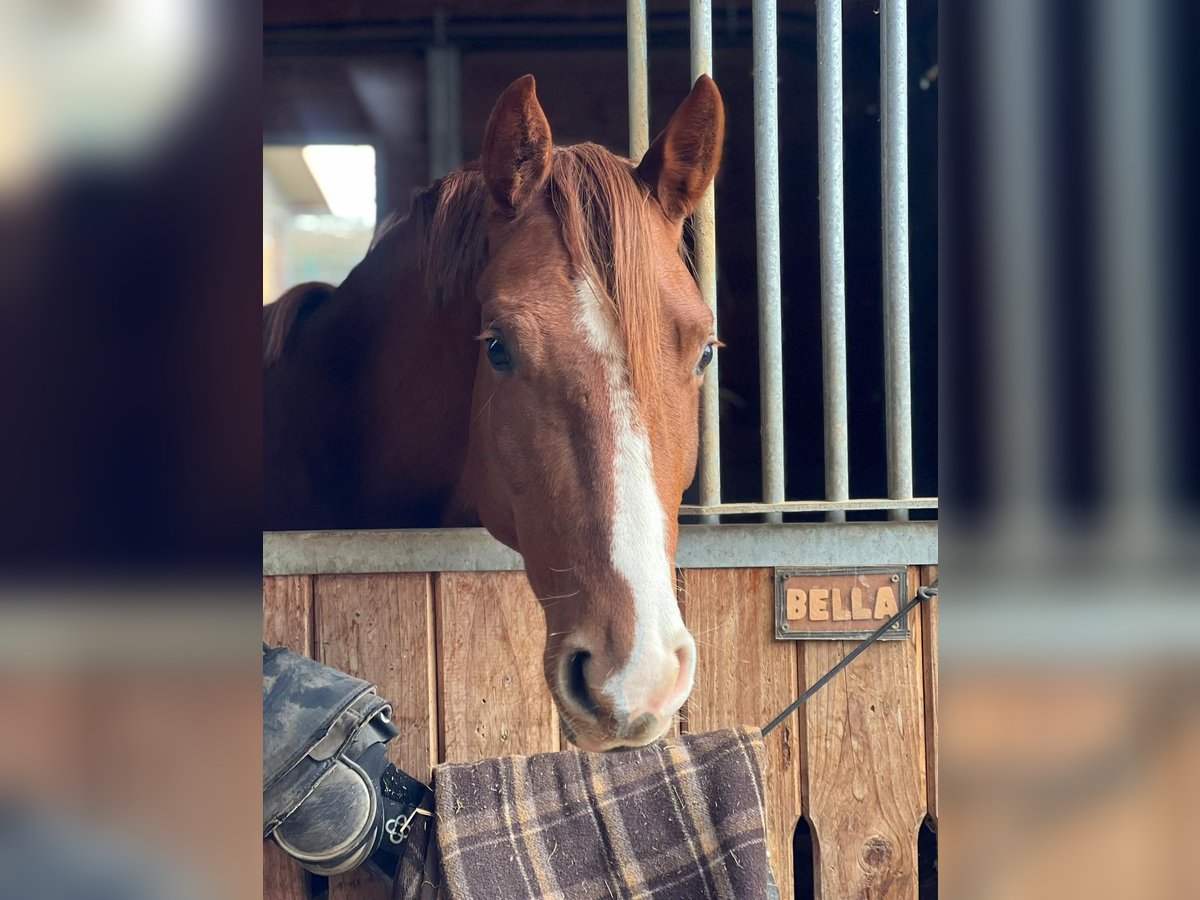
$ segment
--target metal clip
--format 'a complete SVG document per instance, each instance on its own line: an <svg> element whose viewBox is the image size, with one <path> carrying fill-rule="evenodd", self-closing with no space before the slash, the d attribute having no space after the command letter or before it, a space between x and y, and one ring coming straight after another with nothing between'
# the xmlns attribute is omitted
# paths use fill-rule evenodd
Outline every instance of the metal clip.
<svg viewBox="0 0 1200 900"><path fill-rule="evenodd" d="M399 815L385 821L385 830L391 843L399 845L406 839L411 829L411 825L416 815L420 814L431 818L433 813L419 807L414 807L410 813L402 819Z"/></svg>

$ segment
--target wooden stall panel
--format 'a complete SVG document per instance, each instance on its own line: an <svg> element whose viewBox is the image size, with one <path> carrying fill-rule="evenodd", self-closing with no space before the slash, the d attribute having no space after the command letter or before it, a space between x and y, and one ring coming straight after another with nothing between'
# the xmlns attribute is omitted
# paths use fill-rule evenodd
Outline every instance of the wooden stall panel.
<svg viewBox="0 0 1200 900"><path fill-rule="evenodd" d="M286 646L296 652L307 656L311 655L312 641L313 597L311 576L276 576L263 578L263 639L269 646ZM308 877L304 870L272 841L263 841L263 900L303 900L308 897Z"/></svg>
<svg viewBox="0 0 1200 900"><path fill-rule="evenodd" d="M436 761L436 719L433 610L429 576L422 574L319 576L316 583L317 635L317 657L323 662L378 685L378 693L392 704L392 720L401 733L389 744L389 758L408 773L427 780Z"/></svg>
<svg viewBox="0 0 1200 900"><path fill-rule="evenodd" d="M389 745L389 757L399 768L426 781L436 760L436 711L434 677L434 626L429 576L422 574L370 575L318 576L315 587L316 629L316 655L318 660L376 684L380 695L392 703L392 720L400 733ZM371 900L388 897L391 891L372 879L365 869L330 878L330 900Z"/></svg>
<svg viewBox="0 0 1200 900"><path fill-rule="evenodd" d="M685 708L685 729L693 734L739 725L765 725L798 695L796 643L774 640L774 593L772 568L751 569L691 570L684 572L683 608L685 621L697 642L698 659L695 688ZM794 718L767 737L765 792L767 837L772 866L783 898L793 897L793 833L800 814L798 745Z"/></svg>
<svg viewBox="0 0 1200 900"><path fill-rule="evenodd" d="M911 633L908 640L876 643L811 699L804 709L806 720L804 793L817 844L817 897L828 900L851 897L918 898L917 833L926 809L921 615L914 611L910 618ZM801 658L801 678L805 685L813 683L855 646L855 642L806 642ZM916 570L909 569L909 598L917 588Z"/></svg>
<svg viewBox="0 0 1200 900"><path fill-rule="evenodd" d="M520 572L496 573L443 573L435 576L439 655L438 685L441 729L441 762L471 762L490 757L560 750L558 718L541 670L545 638L544 617L525 576Z"/></svg>
<svg viewBox="0 0 1200 900"><path fill-rule="evenodd" d="M276 576L263 578L263 641L270 646L285 646L297 653L311 657L312 645L313 598L313 577L306 576Z"/></svg>

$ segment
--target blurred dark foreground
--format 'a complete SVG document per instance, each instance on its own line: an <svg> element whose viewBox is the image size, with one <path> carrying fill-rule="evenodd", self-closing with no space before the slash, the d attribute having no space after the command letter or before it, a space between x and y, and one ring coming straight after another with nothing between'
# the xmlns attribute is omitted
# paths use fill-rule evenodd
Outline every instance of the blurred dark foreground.
<svg viewBox="0 0 1200 900"><path fill-rule="evenodd" d="M251 897L261 892L258 529L259 430L258 363L259 21L254 4L198 2L54 3L21 0L6 7L0 38L0 340L0 898Z"/></svg>
<svg viewBox="0 0 1200 900"><path fill-rule="evenodd" d="M187 3L76 4L17 2L16 30L4 36L0 177L0 897L255 896L259 889L259 254L259 24L243 4ZM949 826L939 836L941 878L951 897L1180 897L1200 894L1200 819L1200 478L1194 350L1199 335L1195 241L1195 5L1129 0L982 0L943 10L938 81L941 98L941 451L944 518L940 778Z"/></svg>

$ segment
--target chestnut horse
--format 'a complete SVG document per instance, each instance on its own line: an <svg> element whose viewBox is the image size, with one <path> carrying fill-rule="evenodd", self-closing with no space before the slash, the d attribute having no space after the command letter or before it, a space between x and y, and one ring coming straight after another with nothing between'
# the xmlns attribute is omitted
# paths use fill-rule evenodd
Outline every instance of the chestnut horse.
<svg viewBox="0 0 1200 900"><path fill-rule="evenodd" d="M367 255L340 286L301 285L264 310L264 445L266 526L276 530L480 524L521 555L548 622L543 668L569 738L587 750L646 744L664 734L692 688L696 649L678 610L673 564L678 532L676 510L696 467L699 387L716 345L712 322L682 252L683 223L716 175L723 138L723 105L715 83L702 76L638 164L591 144L555 148L530 75L506 88L487 123L481 158L417 193L407 216L382 228Z"/></svg>

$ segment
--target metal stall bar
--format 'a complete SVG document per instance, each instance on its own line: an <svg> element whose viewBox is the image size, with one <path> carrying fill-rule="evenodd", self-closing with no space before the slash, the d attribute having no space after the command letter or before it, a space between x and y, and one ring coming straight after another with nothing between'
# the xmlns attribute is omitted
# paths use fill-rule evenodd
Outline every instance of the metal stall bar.
<svg viewBox="0 0 1200 900"><path fill-rule="evenodd" d="M778 176L778 138L777 11L775 0L754 0L752 11L752 36L754 63L754 125L756 228L758 271L763 499L766 503L779 503L785 500L785 476L783 406L779 199ZM773 512L766 515L766 521L781 522L781 513Z"/></svg>
<svg viewBox="0 0 1200 900"><path fill-rule="evenodd" d="M459 49L445 45L445 13L439 11L434 18L435 43L426 49L426 69L428 100L427 109L427 123L429 138L428 173L430 180L437 180L462 165L461 91L460 82L461 63Z"/></svg>
<svg viewBox="0 0 1200 900"><path fill-rule="evenodd" d="M984 329L996 351L985 354L984 384L989 385L988 400L994 413L987 423L986 440L991 448L988 478L995 484L995 529L990 535L997 558L1034 560L1057 552L1050 537L1056 526L1051 513L1052 473L1046 463L1054 454L1050 430L1053 407L1045 387L1052 379L1050 240L1052 166L1030 122L1047 121L1048 99L1045 85L1051 76L1040 0L1010 0L982 5L981 33L990 35L981 48L981 108L988 111L981 121L981 170L989 173L982 186L981 202L988 211L983 234L986 298L982 305ZM1023 65L1012 66L1013 47L1023 48Z"/></svg>
<svg viewBox="0 0 1200 900"><path fill-rule="evenodd" d="M908 213L907 40L906 0L881 0L881 61L883 281L886 426L889 496L894 499L908 499L913 494L909 307L909 228ZM899 509L889 513L892 519L907 519L907 510Z"/></svg>
<svg viewBox="0 0 1200 900"><path fill-rule="evenodd" d="M817 500L797 501L786 501L771 504L757 503L723 503L718 506L684 505L679 508L682 515L738 515L761 514L765 512L796 513L826 513L852 511L873 511L899 509L937 509L939 505L938 497L917 497L898 500L861 498L836 501Z"/></svg>
<svg viewBox="0 0 1200 900"><path fill-rule="evenodd" d="M648 44L645 0L627 0L627 53L629 132L629 156L636 164L649 148Z"/></svg>
<svg viewBox="0 0 1200 900"><path fill-rule="evenodd" d="M712 506L720 504L721 492L719 415L719 353L706 370L701 395L700 498L701 505ZM696 274L702 296L714 316L714 330L716 330L717 296L714 189L711 184L692 217ZM693 83L702 74L712 75L712 0L690 0L690 17L691 79Z"/></svg>
<svg viewBox="0 0 1200 900"><path fill-rule="evenodd" d="M843 501L849 499L847 382L845 299L842 52L842 0L819 0L817 7L817 59L819 195L825 458L825 488L827 501ZM846 517L843 509L827 513L828 522L844 522Z"/></svg>
<svg viewBox="0 0 1200 900"><path fill-rule="evenodd" d="M1168 545L1168 491L1163 476L1169 472L1164 417L1170 390L1160 376L1165 351L1167 264L1161 249L1168 245L1161 223L1165 221L1158 139L1167 107L1157 59L1162 39L1157 11L1152 4L1130 4L1117 0L1104 0L1095 8L1096 39L1092 53L1092 79L1099 97L1096 181L1100 210L1097 243L1100 348L1099 393L1105 406L1105 494L1104 524L1114 547L1140 563Z"/></svg>

